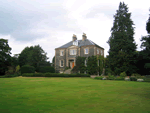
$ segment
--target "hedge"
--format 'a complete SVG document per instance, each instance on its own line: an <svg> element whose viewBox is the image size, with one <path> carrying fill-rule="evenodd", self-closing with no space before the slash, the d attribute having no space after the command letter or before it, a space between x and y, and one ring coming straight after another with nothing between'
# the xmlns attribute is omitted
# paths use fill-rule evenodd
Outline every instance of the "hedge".
<svg viewBox="0 0 150 113"><path fill-rule="evenodd" d="M88 74L67 74L53 73L25 73L23 74L22 75L22 76L27 77L90 77L90 75Z"/></svg>
<svg viewBox="0 0 150 113"><path fill-rule="evenodd" d="M42 67L37 67L38 72L43 73L49 73L47 72L51 73L55 73L55 71L54 67L50 66L40 66Z"/></svg>
<svg viewBox="0 0 150 113"><path fill-rule="evenodd" d="M34 73L35 72L35 68L33 66L27 65L25 65L21 67L21 74L26 73Z"/></svg>

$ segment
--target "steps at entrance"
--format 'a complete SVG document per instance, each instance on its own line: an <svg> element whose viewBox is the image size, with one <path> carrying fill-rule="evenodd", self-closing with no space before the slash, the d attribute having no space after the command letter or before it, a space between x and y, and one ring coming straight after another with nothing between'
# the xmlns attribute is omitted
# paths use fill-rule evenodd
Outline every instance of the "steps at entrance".
<svg viewBox="0 0 150 113"><path fill-rule="evenodd" d="M66 74L71 74L71 70L73 69L69 69L64 72Z"/></svg>

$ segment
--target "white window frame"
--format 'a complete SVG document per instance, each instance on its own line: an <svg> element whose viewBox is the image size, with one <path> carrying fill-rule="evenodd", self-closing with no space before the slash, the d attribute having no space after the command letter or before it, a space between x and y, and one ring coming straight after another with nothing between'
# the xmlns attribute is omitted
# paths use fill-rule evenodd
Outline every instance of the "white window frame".
<svg viewBox="0 0 150 113"><path fill-rule="evenodd" d="M78 40L74 41L73 40L73 45L79 46L78 45Z"/></svg>
<svg viewBox="0 0 150 113"><path fill-rule="evenodd" d="M64 60L60 60L60 68L61 67L64 67ZM62 62L61 61L63 61L63 66L62 66Z"/></svg>
<svg viewBox="0 0 150 113"><path fill-rule="evenodd" d="M97 49L97 54L99 54L99 49Z"/></svg>
<svg viewBox="0 0 150 113"><path fill-rule="evenodd" d="M60 50L60 56L64 56L64 50ZM63 53L63 54L62 55L62 53Z"/></svg>
<svg viewBox="0 0 150 113"><path fill-rule="evenodd" d="M77 50L75 49L70 49L70 55L76 55L77 54Z"/></svg>
<svg viewBox="0 0 150 113"><path fill-rule="evenodd" d="M87 48L85 48L84 51L85 54L88 54L89 53L89 49ZM86 52L87 49L88 52Z"/></svg>

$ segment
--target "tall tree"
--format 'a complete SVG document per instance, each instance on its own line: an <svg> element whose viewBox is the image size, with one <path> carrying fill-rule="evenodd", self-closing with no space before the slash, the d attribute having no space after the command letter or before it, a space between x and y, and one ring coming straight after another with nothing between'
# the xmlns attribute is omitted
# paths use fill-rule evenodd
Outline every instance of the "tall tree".
<svg viewBox="0 0 150 113"><path fill-rule="evenodd" d="M49 66L50 64L50 62L47 62L48 57L46 55L48 54L46 53L45 52L39 45L34 45L36 46L26 47L19 55L19 59L18 57L20 66L26 65L27 64L35 67L36 68L42 65L43 66Z"/></svg>
<svg viewBox="0 0 150 113"><path fill-rule="evenodd" d="M143 36L141 39L142 43L141 44L141 48L143 48L142 52L141 50L140 53L139 58L141 58L141 63L139 60L140 70L144 70L144 72L146 72L141 74L150 74L150 70L149 72L150 68L150 14L148 20L146 23L146 28L148 35L147 36ZM144 66L144 69L143 68Z"/></svg>
<svg viewBox="0 0 150 113"><path fill-rule="evenodd" d="M4 75L6 73L4 72L8 70L8 66L12 65L11 64L11 55L10 57L11 51L10 53L11 49L9 46L8 41L7 39L0 39L0 75Z"/></svg>
<svg viewBox="0 0 150 113"><path fill-rule="evenodd" d="M128 13L128 6L121 2L120 1L119 8L116 12L118 12L114 15L114 19L113 26L111 29L111 35L107 43L108 43L110 47L109 52L109 61L111 70L117 75L124 71L129 75L130 75L136 71L136 68L135 63L136 59L134 58L136 55L136 47L137 45L135 44L133 34L134 36L134 31L133 22L130 17L131 17L131 13Z"/></svg>

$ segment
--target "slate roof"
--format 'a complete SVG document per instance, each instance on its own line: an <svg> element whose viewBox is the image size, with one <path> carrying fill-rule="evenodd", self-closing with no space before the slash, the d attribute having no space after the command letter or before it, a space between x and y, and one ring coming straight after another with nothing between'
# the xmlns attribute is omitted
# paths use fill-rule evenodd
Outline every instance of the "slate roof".
<svg viewBox="0 0 150 113"><path fill-rule="evenodd" d="M89 45L95 45L95 46L103 49L105 49L96 44L92 41L88 39L85 39L85 41L79 40L78 41L78 47ZM67 48L73 45L73 41L71 41L66 44L62 46L58 47L59 48Z"/></svg>

